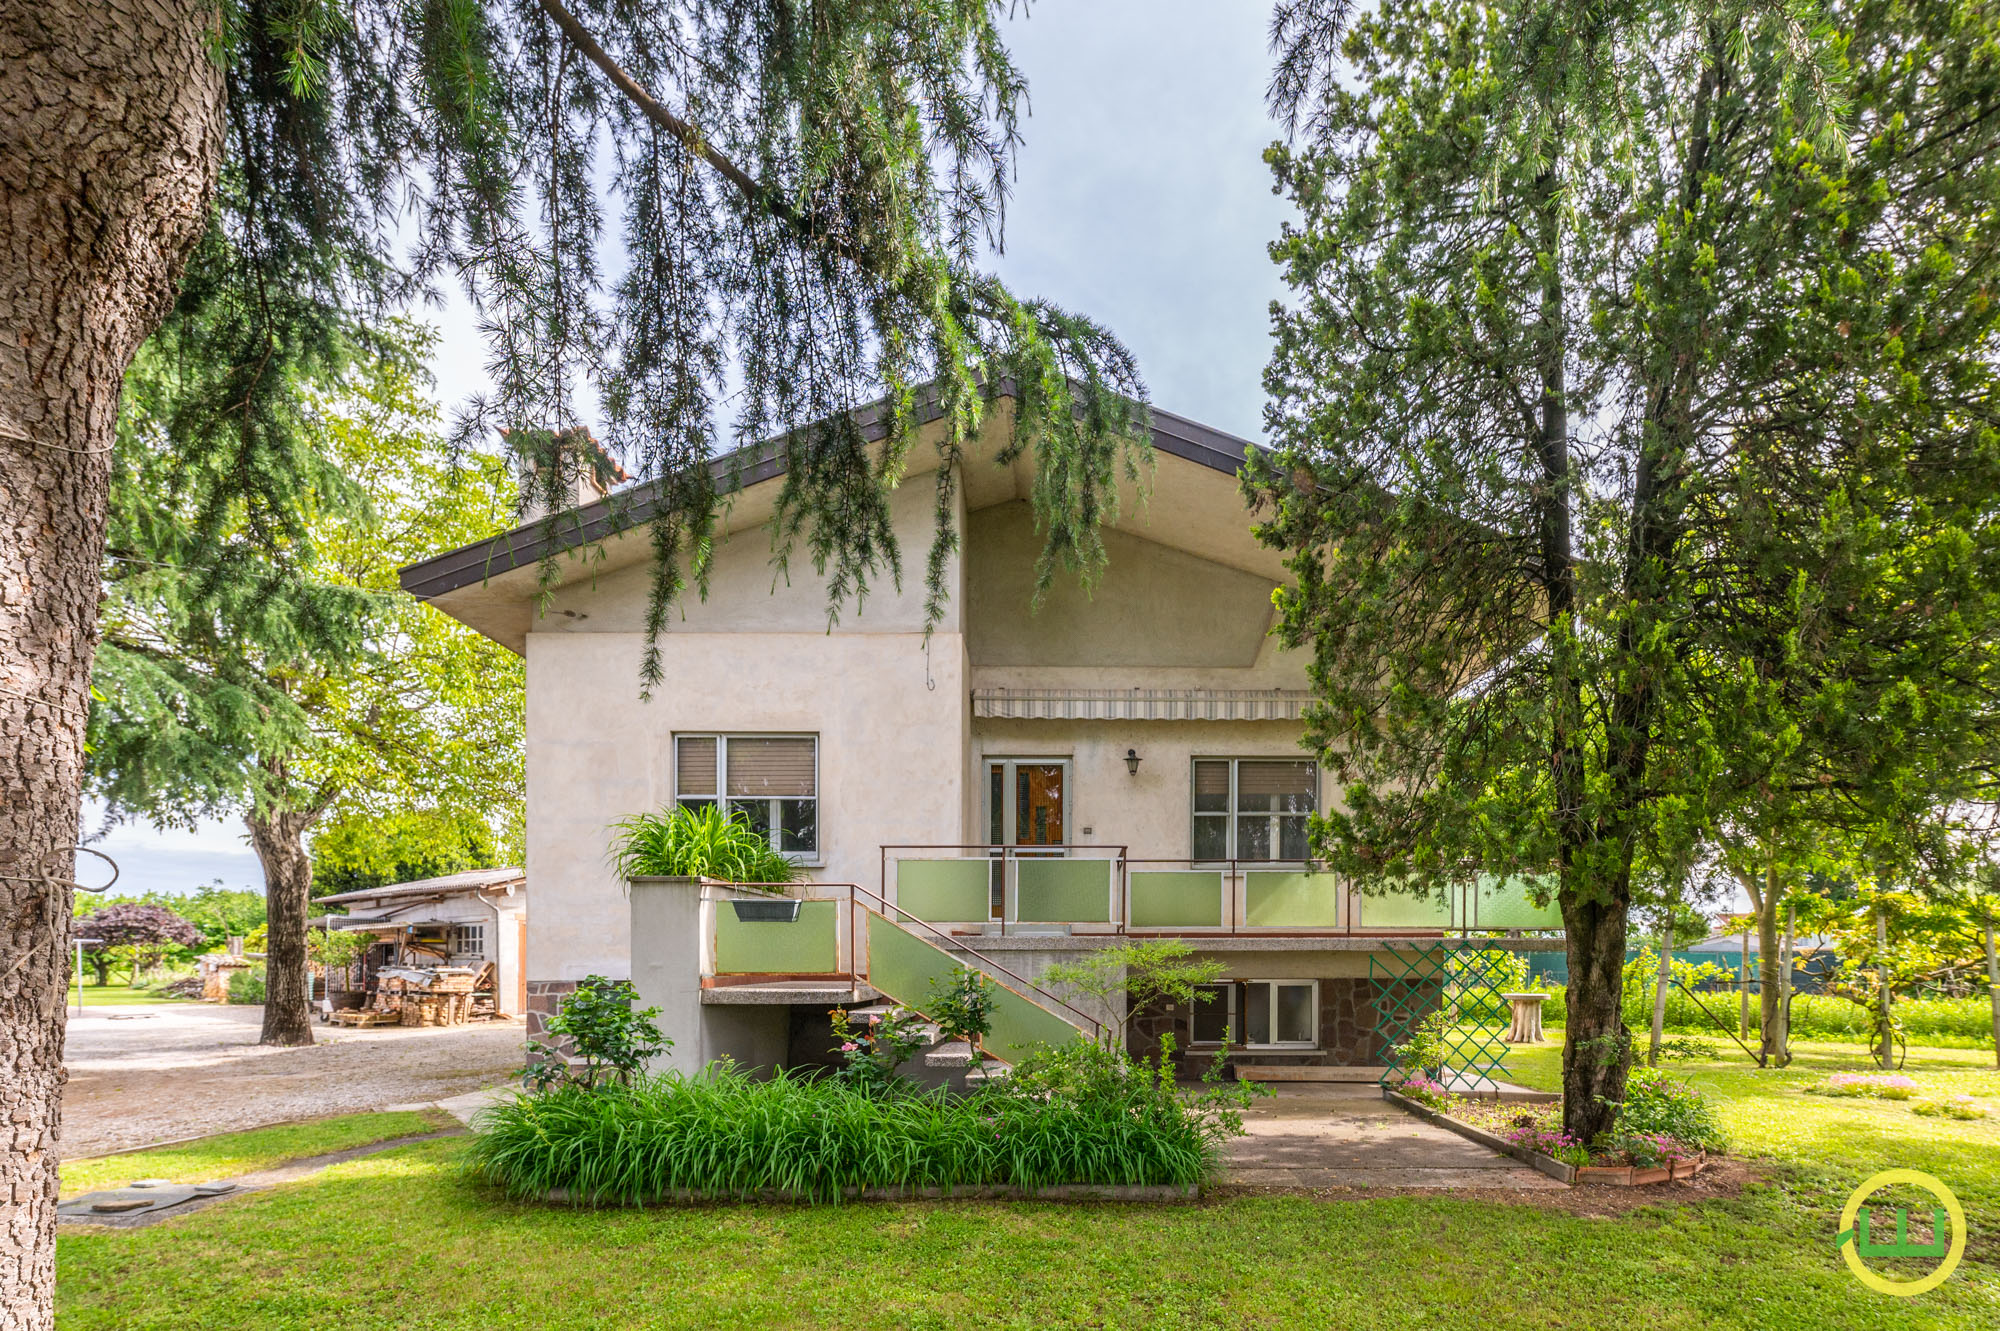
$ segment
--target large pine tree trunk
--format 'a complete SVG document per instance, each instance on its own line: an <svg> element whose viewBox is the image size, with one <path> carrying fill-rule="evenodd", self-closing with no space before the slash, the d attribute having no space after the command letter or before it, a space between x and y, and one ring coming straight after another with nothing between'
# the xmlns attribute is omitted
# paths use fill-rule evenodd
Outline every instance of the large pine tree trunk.
<svg viewBox="0 0 2000 1331"><path fill-rule="evenodd" d="M302 811L251 812L246 818L254 848L260 860L266 879L267 938L266 949L266 995L260 1043L280 1045L309 1045L314 1043L307 985L307 926L312 868L303 838L314 817Z"/></svg>
<svg viewBox="0 0 2000 1331"><path fill-rule="evenodd" d="M1622 992L1629 907L1626 894L1613 892L1608 902L1581 899L1585 894L1566 890L1562 903L1569 970L1563 1075L1563 1118L1565 1130L1585 1143L1611 1128L1624 1093L1633 1045L1622 1015Z"/></svg>
<svg viewBox="0 0 2000 1331"><path fill-rule="evenodd" d="M0 922L0 1108L7 1130L0 1152L0 1197L8 1204L0 1254L0 1325L30 1329L51 1326L59 1116L73 854L79 824L83 734L94 645L111 447L123 374L139 346L168 310L182 264L203 230L221 144L222 81L211 52L218 11L212 0L22 0L0 6Z"/></svg>

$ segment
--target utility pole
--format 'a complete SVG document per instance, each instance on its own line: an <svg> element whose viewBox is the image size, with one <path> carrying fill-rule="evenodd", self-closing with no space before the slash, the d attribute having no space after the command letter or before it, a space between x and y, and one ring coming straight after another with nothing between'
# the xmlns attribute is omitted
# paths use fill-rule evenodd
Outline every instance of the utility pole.
<svg viewBox="0 0 2000 1331"><path fill-rule="evenodd" d="M76 1016L80 1017L83 1013L84 991L83 978L83 953L86 946L100 945L102 940L94 938L77 938L73 940L75 945L75 972L77 993L76 1008Z"/></svg>

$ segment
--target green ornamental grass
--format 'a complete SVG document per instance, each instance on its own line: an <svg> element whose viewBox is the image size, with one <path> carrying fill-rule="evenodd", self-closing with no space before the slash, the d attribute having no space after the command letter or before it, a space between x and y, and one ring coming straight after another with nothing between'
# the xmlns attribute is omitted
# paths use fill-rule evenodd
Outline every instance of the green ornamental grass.
<svg viewBox="0 0 2000 1331"><path fill-rule="evenodd" d="M774 849L765 835L756 830L741 813L726 812L712 804L693 808L678 806L663 812L633 815L614 823L612 862L620 878L663 877L702 877L746 884L777 884L793 882L801 872L796 864Z"/></svg>
<svg viewBox="0 0 2000 1331"><path fill-rule="evenodd" d="M1217 1135L1203 1115L1141 1073L1087 1095L1049 1095L1002 1088L958 1098L939 1091L875 1097L835 1079L781 1074L762 1081L720 1065L690 1079L675 1073L596 1090L567 1086L488 1108L468 1154L473 1169L517 1198L543 1198L560 1189L570 1200L593 1205L635 1205L682 1197L745 1198L774 1193L803 1200L838 1201L848 1188L957 1188L1004 1184L1034 1189L1064 1184L1193 1186L1211 1177L1218 1163Z"/></svg>

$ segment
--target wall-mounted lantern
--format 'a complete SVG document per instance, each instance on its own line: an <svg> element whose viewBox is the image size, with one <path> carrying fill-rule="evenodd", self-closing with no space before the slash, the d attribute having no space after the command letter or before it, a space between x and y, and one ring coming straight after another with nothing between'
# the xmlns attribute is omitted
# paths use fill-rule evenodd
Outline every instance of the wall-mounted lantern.
<svg viewBox="0 0 2000 1331"><path fill-rule="evenodd" d="M1141 760L1135 749L1128 748L1125 758L1125 763L1130 776L1136 777Z"/></svg>

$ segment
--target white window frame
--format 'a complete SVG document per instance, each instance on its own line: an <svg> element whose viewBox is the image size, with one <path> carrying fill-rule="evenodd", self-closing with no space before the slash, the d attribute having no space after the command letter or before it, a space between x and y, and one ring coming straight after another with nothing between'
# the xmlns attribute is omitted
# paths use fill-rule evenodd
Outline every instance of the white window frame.
<svg viewBox="0 0 2000 1331"><path fill-rule="evenodd" d="M1286 755L1249 755L1243 756L1195 755L1190 759L1188 808L1190 820L1190 865L1205 866L1232 863L1254 866L1305 866L1311 864L1310 843L1307 856L1301 859L1248 859L1240 856L1237 835L1238 818L1246 816L1238 811L1239 767L1243 762L1311 762ZM1196 789L1195 765L1204 762L1228 763L1228 806L1225 812L1199 811L1195 808ZM1218 819L1224 821L1226 856L1220 859L1197 857L1195 832L1200 819ZM1317 764L1311 764L1312 788L1309 794L1312 814L1319 811L1319 785ZM1271 843L1276 848L1281 842L1278 819L1301 815L1274 813L1267 815L1271 823Z"/></svg>
<svg viewBox="0 0 2000 1331"><path fill-rule="evenodd" d="M822 866L825 837L820 795L820 735L816 732L774 732L742 731L734 732L688 731L670 734L670 787L675 805L708 803L726 809L733 804L754 802L746 797L735 797L724 794L728 786L728 745L731 740L801 739L811 741L813 748L813 795L809 797L789 796L772 797L764 802L773 806L785 800L810 799L814 807L814 846L809 850L781 850L781 855L804 868ZM716 743L716 790L710 795L681 793L678 762L680 740L713 739ZM767 826L780 827L777 808L766 809Z"/></svg>
<svg viewBox="0 0 2000 1331"><path fill-rule="evenodd" d="M450 945L452 957L475 955L484 960L486 956L485 943L485 935L486 925L482 922L462 922L451 925ZM472 948L464 946L468 931L478 934L478 947Z"/></svg>
<svg viewBox="0 0 2000 1331"><path fill-rule="evenodd" d="M1319 1010L1319 980L1294 977L1245 977L1215 982L1226 988L1229 1033L1233 1039L1227 1047L1255 1051L1320 1049ZM1310 1030L1306 1040L1274 1041L1252 1044L1247 1041L1246 1009L1250 987L1259 984L1268 986L1268 1030L1276 1031L1278 1012L1278 990L1282 987L1307 987L1310 991L1308 1011ZM1208 1004L1191 1004L1188 1029L1189 1048L1215 1049L1225 1047L1213 1041L1197 1041L1194 1037L1194 1010Z"/></svg>

